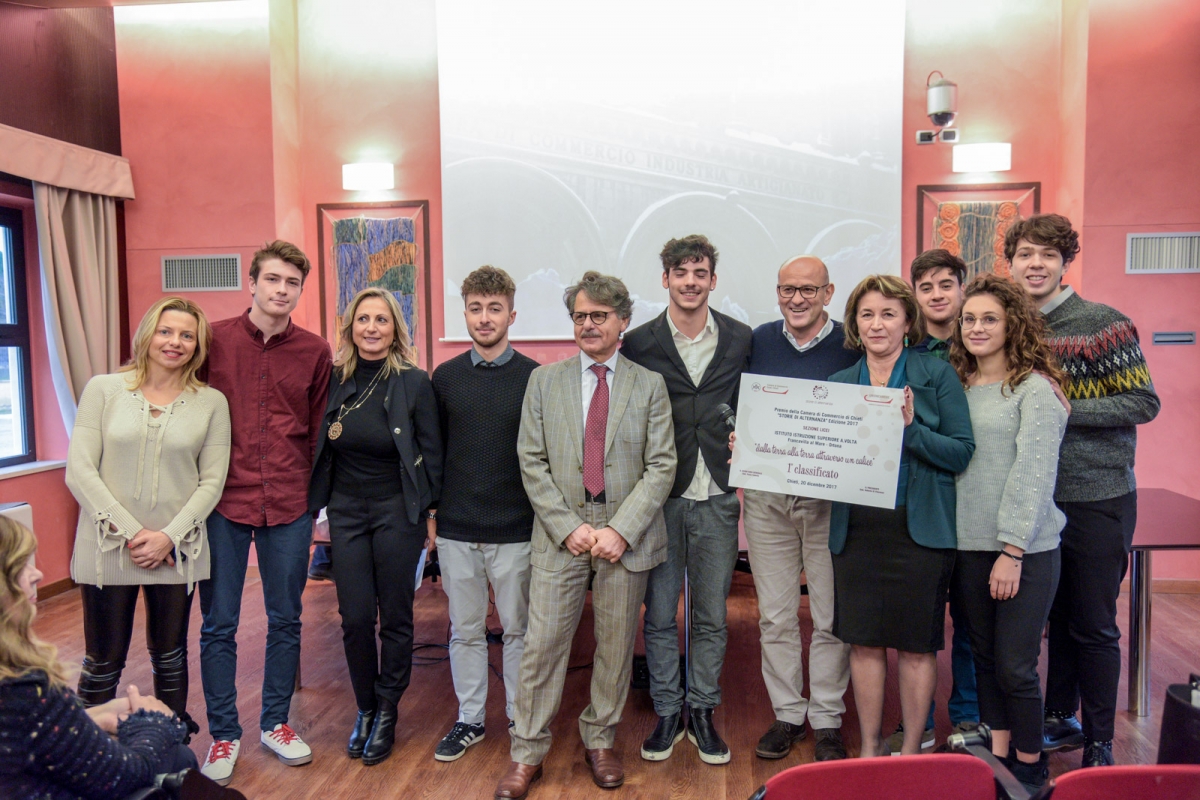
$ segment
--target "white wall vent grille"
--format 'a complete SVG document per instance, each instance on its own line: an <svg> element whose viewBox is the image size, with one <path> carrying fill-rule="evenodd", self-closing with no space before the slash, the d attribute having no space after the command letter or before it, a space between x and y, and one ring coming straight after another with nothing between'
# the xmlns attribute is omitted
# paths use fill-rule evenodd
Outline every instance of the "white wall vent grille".
<svg viewBox="0 0 1200 800"><path fill-rule="evenodd" d="M1177 233L1139 233L1127 235L1127 251L1126 274L1172 274L1200 272L1200 233L1181 232Z"/></svg>
<svg viewBox="0 0 1200 800"><path fill-rule="evenodd" d="M241 262L240 254L162 256L162 286L164 292L223 291L236 291L242 289Z"/></svg>

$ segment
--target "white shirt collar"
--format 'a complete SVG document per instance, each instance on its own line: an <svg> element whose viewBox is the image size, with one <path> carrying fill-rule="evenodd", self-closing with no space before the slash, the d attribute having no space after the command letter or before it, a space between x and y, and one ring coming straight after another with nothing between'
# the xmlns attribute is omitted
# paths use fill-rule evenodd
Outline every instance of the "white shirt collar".
<svg viewBox="0 0 1200 800"><path fill-rule="evenodd" d="M1074 292L1073 287L1069 286L1065 286L1056 296L1040 308L1040 312L1044 315L1049 314L1067 300Z"/></svg>
<svg viewBox="0 0 1200 800"><path fill-rule="evenodd" d="M669 309L666 313L666 317L672 337L682 336L689 341L694 342L704 338L705 336L714 334L717 330L715 319L710 309L708 309L707 317L704 328L694 339L682 334L673 321Z"/></svg>
<svg viewBox="0 0 1200 800"><path fill-rule="evenodd" d="M814 338L802 345L797 343L795 338L787 327L786 322L782 327L784 335L790 344L800 352L804 352L816 346L833 331L834 323L831 317L827 317L826 323Z"/></svg>
<svg viewBox="0 0 1200 800"><path fill-rule="evenodd" d="M593 359L585 352L580 350L581 373L586 373L590 370L592 366L598 363L602 363L615 373L616 365L619 353L619 347L610 358L603 362L598 362Z"/></svg>

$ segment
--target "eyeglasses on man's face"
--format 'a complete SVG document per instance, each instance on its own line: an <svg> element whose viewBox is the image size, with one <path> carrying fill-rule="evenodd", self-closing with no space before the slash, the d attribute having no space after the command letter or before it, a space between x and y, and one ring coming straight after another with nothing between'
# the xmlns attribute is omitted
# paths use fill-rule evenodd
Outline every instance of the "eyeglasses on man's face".
<svg viewBox="0 0 1200 800"><path fill-rule="evenodd" d="M977 323L986 331L992 330L1002 321L1001 318L994 315L987 315L979 317L969 314L964 314L961 318L960 324L964 331L969 330L975 327Z"/></svg>
<svg viewBox="0 0 1200 800"><path fill-rule="evenodd" d="M578 312L570 313L569 316L577 327L584 325L585 321L590 318L593 324L597 326L603 325L610 314L616 312L598 311L591 312Z"/></svg>
<svg viewBox="0 0 1200 800"><path fill-rule="evenodd" d="M778 295L785 299L791 299L798 293L803 298L807 300L814 299L822 289L829 285L825 284L819 286L809 285L800 286L786 285L781 285L776 286Z"/></svg>

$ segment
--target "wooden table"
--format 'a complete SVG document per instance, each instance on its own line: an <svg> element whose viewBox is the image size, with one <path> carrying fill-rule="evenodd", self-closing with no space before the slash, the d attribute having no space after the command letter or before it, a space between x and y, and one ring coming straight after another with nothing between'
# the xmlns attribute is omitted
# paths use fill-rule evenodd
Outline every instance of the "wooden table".
<svg viewBox="0 0 1200 800"><path fill-rule="evenodd" d="M1148 716L1150 712L1149 662L1150 656L1152 587L1151 572L1151 552L1157 550L1200 549L1200 500L1165 489L1138 489L1138 518L1132 546L1130 572L1130 639L1128 657L1128 706L1130 711L1139 716Z"/></svg>

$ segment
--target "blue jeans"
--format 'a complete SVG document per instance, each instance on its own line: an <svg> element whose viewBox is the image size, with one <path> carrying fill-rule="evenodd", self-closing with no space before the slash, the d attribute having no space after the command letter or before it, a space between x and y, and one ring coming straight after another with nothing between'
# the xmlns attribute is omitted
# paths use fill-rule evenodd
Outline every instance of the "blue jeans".
<svg viewBox="0 0 1200 800"><path fill-rule="evenodd" d="M735 491L700 501L672 497L666 500L663 510L668 534L667 560L650 571L645 595L644 640L650 677L650 692L657 715L666 716L680 712L686 696L680 685L677 615L685 568L691 593L691 645L687 667L687 704L694 708L713 709L721 703L720 681L727 641L726 602L737 557L740 502Z"/></svg>
<svg viewBox="0 0 1200 800"><path fill-rule="evenodd" d="M193 751L185 744L176 744L169 747L165 752L161 753L155 771L157 775L177 773L187 770L198 770L199 766L197 758Z"/></svg>
<svg viewBox="0 0 1200 800"><path fill-rule="evenodd" d="M216 741L240 739L243 732L238 720L236 683L237 663L236 640L250 544L255 543L268 623L265 657L260 728L266 732L287 721L300 654L302 593L306 583L309 552L312 536L312 518L307 513L291 523L257 528L228 520L216 511L206 521L211 558L210 579L199 583L202 623L200 639L201 671L210 733Z"/></svg>
<svg viewBox="0 0 1200 800"><path fill-rule="evenodd" d="M964 722L979 722L979 714L974 663L970 640L970 630L965 612L952 592L949 601L949 608L953 626L951 657L952 681L952 690L947 707L951 726ZM935 728L934 715L936 699L931 704L926 730Z"/></svg>
<svg viewBox="0 0 1200 800"><path fill-rule="evenodd" d="M331 546L328 544L318 544L313 549L310 566L310 570L322 569L327 570L331 569Z"/></svg>

